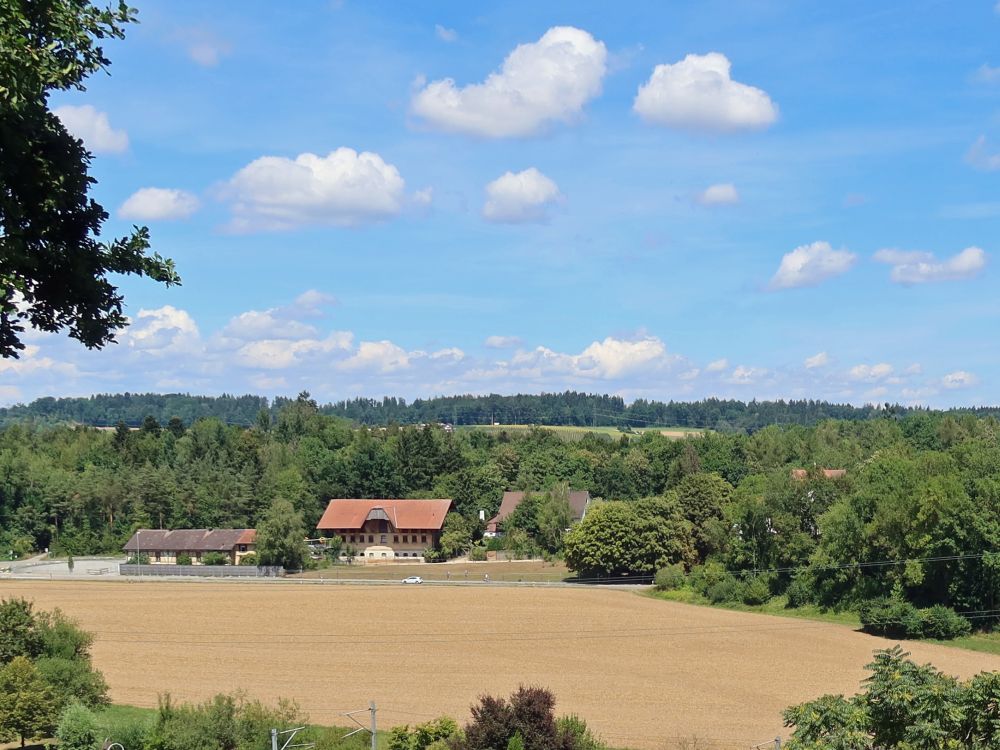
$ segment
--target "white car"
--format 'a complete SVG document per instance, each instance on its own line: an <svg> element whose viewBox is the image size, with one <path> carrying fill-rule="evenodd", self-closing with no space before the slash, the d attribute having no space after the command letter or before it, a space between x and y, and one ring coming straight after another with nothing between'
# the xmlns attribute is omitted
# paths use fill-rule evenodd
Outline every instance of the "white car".
<svg viewBox="0 0 1000 750"><path fill-rule="evenodd" d="M423 584L423 579L419 576L411 576L403 579L402 582L404 584Z"/></svg>

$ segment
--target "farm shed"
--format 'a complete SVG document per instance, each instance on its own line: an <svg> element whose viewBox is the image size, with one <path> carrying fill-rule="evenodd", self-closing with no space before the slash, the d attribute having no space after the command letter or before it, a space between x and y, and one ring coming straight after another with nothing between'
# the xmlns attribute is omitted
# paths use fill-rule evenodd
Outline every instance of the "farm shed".
<svg viewBox="0 0 1000 750"><path fill-rule="evenodd" d="M150 564L176 564L178 555L185 553L190 556L193 564L201 564L202 556L209 552L218 552L227 555L231 564L238 565L244 556L255 551L256 529L184 529L170 530L138 529L128 541L124 547L125 552L133 555L140 553L148 556Z"/></svg>

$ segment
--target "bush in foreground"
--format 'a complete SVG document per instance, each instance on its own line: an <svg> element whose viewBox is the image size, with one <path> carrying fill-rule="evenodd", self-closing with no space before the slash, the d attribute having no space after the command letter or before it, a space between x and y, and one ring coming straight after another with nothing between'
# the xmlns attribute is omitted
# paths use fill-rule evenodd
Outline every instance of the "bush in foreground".
<svg viewBox="0 0 1000 750"><path fill-rule="evenodd" d="M472 720L448 741L452 750L496 750L500 748L520 747L524 750L599 750L603 747L592 735L583 720L576 717L564 717L557 719L554 712L555 696L544 688L522 686L507 699L486 695L472 709Z"/></svg>
<svg viewBox="0 0 1000 750"><path fill-rule="evenodd" d="M928 665L920 666L906 658L910 655L897 646L892 649L876 651L874 661L866 667L872 674L865 682L865 691L848 699L841 695L829 695L788 709L784 712L785 726L795 727L787 750L870 750L877 748L956 750L986 750L1000 747L1000 673L983 673L962 683Z"/></svg>
<svg viewBox="0 0 1000 750"><path fill-rule="evenodd" d="M91 710L79 703L75 702L67 706L61 715L55 736L59 739L60 750L92 750L98 745L98 727L96 717Z"/></svg>

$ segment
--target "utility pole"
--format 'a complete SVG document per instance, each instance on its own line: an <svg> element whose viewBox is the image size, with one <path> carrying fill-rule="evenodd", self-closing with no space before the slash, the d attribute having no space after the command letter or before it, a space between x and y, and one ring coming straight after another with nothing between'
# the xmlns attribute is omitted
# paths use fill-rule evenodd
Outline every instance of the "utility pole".
<svg viewBox="0 0 1000 750"><path fill-rule="evenodd" d="M362 709L346 712L342 715L347 717L359 727L341 738L343 740L353 735L363 731L368 731L370 734L370 750L376 750L377 741L376 702L371 700L368 709ZM366 711L370 713L370 727L366 727L357 720L354 715Z"/></svg>
<svg viewBox="0 0 1000 750"><path fill-rule="evenodd" d="M298 732L302 731L305 727L301 726L296 728L285 730L280 730L273 728L270 730L271 750L290 750L293 748L314 748L315 742L297 743L292 743ZM279 745L279 736L289 735L283 744Z"/></svg>

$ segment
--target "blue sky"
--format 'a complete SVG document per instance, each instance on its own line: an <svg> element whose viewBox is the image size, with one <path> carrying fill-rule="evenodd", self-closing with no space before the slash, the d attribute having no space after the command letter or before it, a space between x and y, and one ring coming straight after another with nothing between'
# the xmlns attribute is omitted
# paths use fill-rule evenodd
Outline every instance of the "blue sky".
<svg viewBox="0 0 1000 750"><path fill-rule="evenodd" d="M110 211L109 237L137 223L150 226L155 250L174 259L185 283L169 290L141 280L122 280L133 326L105 351L89 352L64 337L31 333L22 359L0 363L0 401L130 390L291 394L307 388L318 398L578 389L649 398L798 398L953 405L996 403L1000 358L992 341L1000 317L994 263L1000 206L1000 7L991 2L861 2L541 3L179 2L139 2L140 25L106 49L114 65L81 91L52 98L63 122L95 152L96 197Z"/></svg>

